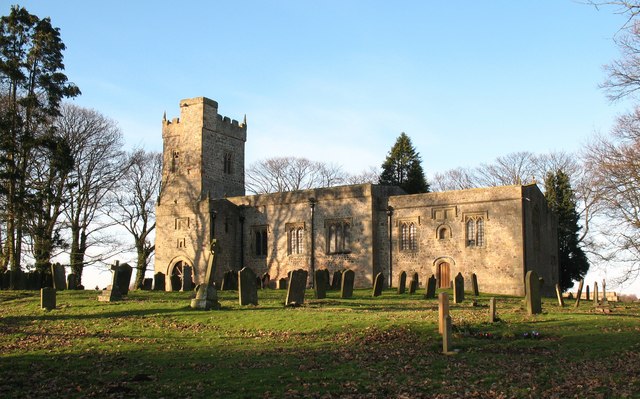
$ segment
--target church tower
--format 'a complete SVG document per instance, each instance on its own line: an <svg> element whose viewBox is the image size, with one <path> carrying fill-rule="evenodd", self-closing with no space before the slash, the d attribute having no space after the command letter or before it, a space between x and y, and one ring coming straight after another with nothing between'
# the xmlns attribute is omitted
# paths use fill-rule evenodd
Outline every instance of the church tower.
<svg viewBox="0 0 640 399"><path fill-rule="evenodd" d="M156 244L155 273L164 273L166 290L186 289L192 279L197 283L206 270L215 214L210 206L210 200L244 195L246 120L241 123L219 115L217 102L203 97L180 100L180 117L167 120L166 113L162 120L163 158L162 186L156 209Z"/></svg>

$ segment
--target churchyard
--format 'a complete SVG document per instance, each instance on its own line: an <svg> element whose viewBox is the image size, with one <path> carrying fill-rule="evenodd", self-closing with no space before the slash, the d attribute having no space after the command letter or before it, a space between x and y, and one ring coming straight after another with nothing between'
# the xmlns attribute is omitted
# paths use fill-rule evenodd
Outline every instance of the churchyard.
<svg viewBox="0 0 640 399"><path fill-rule="evenodd" d="M284 307L288 290L258 289L257 305L240 305L237 290L217 291L220 310L199 310L189 307L195 292L130 291L120 301L98 302L98 291L58 291L51 311L40 308L40 291L0 291L0 394L3 398L52 397L181 397L269 398L294 397L329 398L337 397L366 398L398 397L403 398L611 398L640 397L640 304L610 303L610 314L583 300L577 309L570 300L561 308L555 298L543 298L541 314L529 315L524 298L466 293L464 300L455 304L453 290L438 290L434 299L424 299L425 284L414 293L399 294L397 288L383 290L374 298L372 289L354 289L351 298L342 298L339 291L327 290L324 299L315 299L314 291L307 288L302 305ZM450 354L444 355L439 327L438 294L448 292L451 329ZM489 323L490 301L494 297L497 321Z"/></svg>

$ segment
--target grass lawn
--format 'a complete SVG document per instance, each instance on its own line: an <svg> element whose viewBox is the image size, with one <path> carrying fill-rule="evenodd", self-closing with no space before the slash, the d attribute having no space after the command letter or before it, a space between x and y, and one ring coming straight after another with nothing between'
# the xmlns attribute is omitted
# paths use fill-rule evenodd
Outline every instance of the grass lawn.
<svg viewBox="0 0 640 399"><path fill-rule="evenodd" d="M260 290L258 307L239 307L236 291L219 292L222 311L198 311L188 308L192 293L132 291L124 302L98 303L96 291L64 291L57 294L57 309L48 312L39 308L39 291L0 291L0 398L58 397L275 398L289 397L414 398L640 398L640 304L615 304L610 315L595 311L591 302L559 308L552 299L544 300L542 315L527 316L522 298L497 296L499 323L487 324L489 296L480 296L475 307L469 298L461 305L450 304L454 328L453 346L459 351L456 355L442 355L437 322L437 300L424 300L422 294L400 295L387 289L380 298L371 298L371 290L356 290L353 299L339 299L339 293L330 291L326 300L314 300L309 289L304 307L283 308L285 291Z"/></svg>

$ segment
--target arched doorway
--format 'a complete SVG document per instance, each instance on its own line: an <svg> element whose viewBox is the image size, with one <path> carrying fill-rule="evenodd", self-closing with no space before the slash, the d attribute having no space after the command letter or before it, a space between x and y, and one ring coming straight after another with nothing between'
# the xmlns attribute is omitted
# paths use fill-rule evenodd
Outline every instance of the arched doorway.
<svg viewBox="0 0 640 399"><path fill-rule="evenodd" d="M451 279L450 274L450 263L443 261L437 265L437 272L436 270L437 275L436 275L438 283L438 288L449 288Z"/></svg>
<svg viewBox="0 0 640 399"><path fill-rule="evenodd" d="M191 267L188 263L182 260L178 260L171 266L169 275L170 277L170 291L179 291L184 287L183 281L185 274L185 267ZM188 278L191 278L190 272Z"/></svg>

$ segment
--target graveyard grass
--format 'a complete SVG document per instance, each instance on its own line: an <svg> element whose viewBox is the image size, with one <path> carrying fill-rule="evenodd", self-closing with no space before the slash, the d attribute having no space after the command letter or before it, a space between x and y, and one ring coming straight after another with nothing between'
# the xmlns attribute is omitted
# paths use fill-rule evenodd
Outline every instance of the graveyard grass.
<svg viewBox="0 0 640 399"><path fill-rule="evenodd" d="M395 289L385 289L380 297L373 298L370 290L355 290L353 299L340 299L338 291L328 291L326 299L314 301L311 290L307 290L304 306L284 308L285 290L259 290L259 306L238 306L237 291L218 292L222 310L203 311L189 309L191 292L131 291L124 301L99 304L96 291L58 291L56 310L42 311L38 291L0 291L0 393L3 398L45 397L182 397L268 398L295 397L328 398L338 397L369 398L397 397L410 398L569 398L611 398L640 397L640 304L614 304L610 315L595 311L592 302L583 301L577 310L572 303L560 309L555 300L543 299L543 314L528 316L522 298L497 296L498 323L487 324L489 295L481 295L473 307L471 293L462 304L449 303L454 327L453 348L459 351L454 355L441 355L437 299L424 300L422 293L398 295Z"/></svg>

